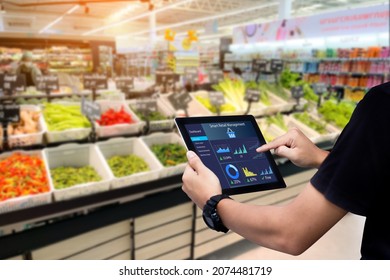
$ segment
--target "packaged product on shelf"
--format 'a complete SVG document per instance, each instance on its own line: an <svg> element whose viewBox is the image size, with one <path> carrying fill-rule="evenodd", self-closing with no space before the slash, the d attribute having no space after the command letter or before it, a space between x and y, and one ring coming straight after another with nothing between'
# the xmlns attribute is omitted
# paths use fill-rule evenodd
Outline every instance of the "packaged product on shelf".
<svg viewBox="0 0 390 280"><path fill-rule="evenodd" d="M100 100L96 101L100 106L102 114L100 119L96 121L96 129L98 137L105 137L121 135L137 134L144 128L145 122L141 121L137 116L124 101L117 101Z"/></svg>
<svg viewBox="0 0 390 280"><path fill-rule="evenodd" d="M56 201L64 200L109 190L112 176L106 165L105 160L98 150L97 146L93 144L67 144L52 148L46 148L43 150L48 166L50 174L49 180L53 190L53 196Z"/></svg>
<svg viewBox="0 0 390 280"><path fill-rule="evenodd" d="M119 188L150 181L157 180L163 167L143 141L135 137L133 138L118 138L112 139L96 144L106 161L109 169L112 173L113 178L111 182L112 189Z"/></svg>
<svg viewBox="0 0 390 280"><path fill-rule="evenodd" d="M38 106L30 105L20 105L20 121L17 123L12 123L8 125L8 143L10 147L18 147L25 146L38 145L42 144L43 140L43 136L46 130L41 110ZM1 126L0 128L1 146L3 139L3 130Z"/></svg>
<svg viewBox="0 0 390 280"><path fill-rule="evenodd" d="M47 103L43 105L43 113L45 122L47 126L47 130L46 137L49 143L55 142L59 142L75 140L79 140L87 138L91 131L91 127L90 123L86 117L82 115L81 108L79 103Z"/></svg>
<svg viewBox="0 0 390 280"><path fill-rule="evenodd" d="M51 189L49 181L48 168L43 155L42 151L16 151L12 152L4 153L0 155L0 213L2 213L35 206L50 203L52 200L51 193Z"/></svg>
<svg viewBox="0 0 390 280"><path fill-rule="evenodd" d="M186 149L182 141L181 137L177 134L172 132L170 133L163 133L159 132L157 133L153 133L147 136L140 137L144 142L153 153L158 160L164 167L160 172L160 177L166 177L174 175L181 174L184 170L187 161L186 154Z"/></svg>

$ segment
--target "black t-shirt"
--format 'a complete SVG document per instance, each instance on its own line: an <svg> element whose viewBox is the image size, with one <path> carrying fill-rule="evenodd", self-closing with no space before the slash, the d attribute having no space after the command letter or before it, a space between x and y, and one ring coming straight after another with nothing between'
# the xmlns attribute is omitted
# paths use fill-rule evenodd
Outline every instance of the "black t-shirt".
<svg viewBox="0 0 390 280"><path fill-rule="evenodd" d="M390 228L388 224L388 219L390 212L390 104L390 82L372 88L358 104L349 123L342 132L329 155L311 180L312 185L323 194L331 202L352 213L366 217L361 250L362 259L390 259Z"/></svg>

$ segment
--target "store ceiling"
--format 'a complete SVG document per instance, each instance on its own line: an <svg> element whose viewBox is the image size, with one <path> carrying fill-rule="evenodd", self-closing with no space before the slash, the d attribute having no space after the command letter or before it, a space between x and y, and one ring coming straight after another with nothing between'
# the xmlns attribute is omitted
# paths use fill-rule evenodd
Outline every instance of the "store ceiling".
<svg viewBox="0 0 390 280"><path fill-rule="evenodd" d="M0 33L7 34L16 33L31 36L81 36L86 39L97 38L104 40L125 35L131 38L144 38L149 36L151 14L155 13L157 34L161 36L168 27L178 33L185 32L191 29L198 30L200 37L209 35L216 30L212 28L218 26L218 35L231 34L232 26L245 23L271 21L278 18L279 2L284 0L147 0L110 1L104 0L8 0L10 1L0 0L1 7L0 20ZM365 0L330 0L326 1L312 0L292 0L292 9L291 13L293 17L301 16L333 10L374 5L385 1ZM206 34L205 29L211 31Z"/></svg>

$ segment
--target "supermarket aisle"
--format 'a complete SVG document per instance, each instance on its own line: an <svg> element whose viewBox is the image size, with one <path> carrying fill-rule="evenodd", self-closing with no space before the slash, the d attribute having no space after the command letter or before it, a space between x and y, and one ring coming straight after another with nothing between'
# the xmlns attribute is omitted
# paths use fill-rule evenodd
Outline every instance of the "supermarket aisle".
<svg viewBox="0 0 390 280"><path fill-rule="evenodd" d="M221 250L214 254L207 256L208 259L228 259L249 260L262 259L285 260L311 260L309 259L318 260L336 259L343 260L355 260L360 258L360 246L365 218L351 214L347 214L339 223L326 234L315 244L300 256L292 256L272 250L258 246L245 240L223 250Z"/></svg>

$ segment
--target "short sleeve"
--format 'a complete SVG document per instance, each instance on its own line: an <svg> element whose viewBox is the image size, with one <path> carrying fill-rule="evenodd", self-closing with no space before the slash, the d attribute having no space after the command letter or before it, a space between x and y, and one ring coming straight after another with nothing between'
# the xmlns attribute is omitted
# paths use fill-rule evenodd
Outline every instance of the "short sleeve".
<svg viewBox="0 0 390 280"><path fill-rule="evenodd" d="M390 101L390 83L388 83L371 89L357 106L348 124L342 132L329 155L322 164L317 172L311 180L312 185L318 190L325 195L328 200L346 210L353 213L366 216L380 196L388 192L385 188L390 187L389 182L390 175L387 166L390 159L389 143Z"/></svg>

